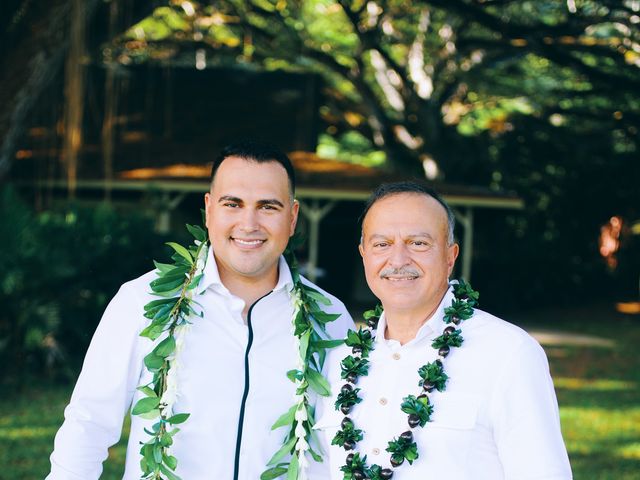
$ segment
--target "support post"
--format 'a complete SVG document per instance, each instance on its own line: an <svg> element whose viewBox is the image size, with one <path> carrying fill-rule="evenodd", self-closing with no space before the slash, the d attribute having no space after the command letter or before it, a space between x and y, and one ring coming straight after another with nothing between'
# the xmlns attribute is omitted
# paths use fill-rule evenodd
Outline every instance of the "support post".
<svg viewBox="0 0 640 480"><path fill-rule="evenodd" d="M464 214L459 211L454 209L454 212L459 223L462 225L464 230L462 244L462 266L461 277L466 281L470 281L472 269L471 265L473 256L473 237L474 223L473 208L467 207Z"/></svg>
<svg viewBox="0 0 640 480"><path fill-rule="evenodd" d="M299 200L300 210L309 223L308 252L307 273L306 275L309 280L315 283L317 280L318 272L319 234L319 226L322 219L333 209L337 202L335 201L330 201L321 207L318 200L315 198L310 206Z"/></svg>

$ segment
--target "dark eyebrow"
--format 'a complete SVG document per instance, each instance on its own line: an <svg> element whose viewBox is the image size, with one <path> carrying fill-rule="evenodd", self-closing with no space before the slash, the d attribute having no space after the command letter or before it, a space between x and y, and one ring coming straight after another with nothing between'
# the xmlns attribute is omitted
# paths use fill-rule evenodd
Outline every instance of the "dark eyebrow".
<svg viewBox="0 0 640 480"><path fill-rule="evenodd" d="M276 205L283 209L284 205L280 200L276 199L263 199L256 202L258 206L271 205ZM224 195L219 198L218 202L231 202L239 204L244 206L244 202L241 198L230 195Z"/></svg>
<svg viewBox="0 0 640 480"><path fill-rule="evenodd" d="M409 239L421 238L425 238L431 241L434 241L433 237L428 233L426 232L419 232L419 233L412 235L408 236Z"/></svg>
<svg viewBox="0 0 640 480"><path fill-rule="evenodd" d="M256 203L260 206L267 205L276 205L282 208L284 207L284 204L280 201L276 199L263 199L265 200L260 200Z"/></svg>
<svg viewBox="0 0 640 480"><path fill-rule="evenodd" d="M231 202L241 204L245 203L243 201L243 200L237 197L232 196L228 195L224 195L219 198L218 203L223 202Z"/></svg>

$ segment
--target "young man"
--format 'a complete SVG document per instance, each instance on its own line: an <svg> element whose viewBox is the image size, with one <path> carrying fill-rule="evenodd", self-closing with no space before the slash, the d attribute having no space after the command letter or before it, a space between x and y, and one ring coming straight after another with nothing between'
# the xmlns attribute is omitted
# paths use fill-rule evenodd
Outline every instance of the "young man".
<svg viewBox="0 0 640 480"><path fill-rule="evenodd" d="M370 331L331 352L326 364L334 396L322 401L316 426L330 461L315 465L310 479L375 479L414 480L432 478L477 480L526 479L567 480L572 476L560 430L557 403L544 351L529 335L517 327L476 308L475 293L468 286L448 283L459 249L453 238L454 215L439 197L419 184L409 182L383 185L372 196L364 212L360 250L369 287L382 303L384 313Z"/></svg>
<svg viewBox="0 0 640 480"><path fill-rule="evenodd" d="M195 480L207 478L257 480L270 458L282 445L286 429L271 430L272 424L293 405L295 386L287 377L287 371L298 368L297 344L292 332L293 299L291 294L293 285L292 275L282 254L296 226L299 205L294 199L294 169L285 154L266 144L247 142L226 147L213 164L210 191L205 195L206 221L210 242L207 262L194 299L202 309L203 317L193 318L177 361L177 400L173 410L190 413L189 419L181 425L170 451L178 460L177 474L185 480ZM150 322L143 316L145 304L155 299L148 286L158 273L151 272L123 285L106 310L92 341L52 453L50 480L87 480L99 478L108 448L119 440L124 414L143 395L135 390L152 379L142 360L153 349L153 342L138 335ZM124 479L131 480L141 478L140 444L148 440L152 421L132 416ZM331 301L325 312L341 314L339 318L327 325L328 335L341 339L353 324L342 302L325 293Z"/></svg>

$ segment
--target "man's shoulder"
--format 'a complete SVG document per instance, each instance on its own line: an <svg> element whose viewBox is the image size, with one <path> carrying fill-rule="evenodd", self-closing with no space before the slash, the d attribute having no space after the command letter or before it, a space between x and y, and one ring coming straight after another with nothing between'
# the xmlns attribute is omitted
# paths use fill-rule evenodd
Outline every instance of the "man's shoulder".
<svg viewBox="0 0 640 480"><path fill-rule="evenodd" d="M141 275L122 284L117 295L125 295L147 302L153 300L152 296L150 284L157 276L157 270L151 270Z"/></svg>
<svg viewBox="0 0 640 480"><path fill-rule="evenodd" d="M330 300L332 305L340 308L346 310L344 303L339 299L330 293L320 287L301 275L300 278L303 284L316 290L328 299Z"/></svg>
<svg viewBox="0 0 640 480"><path fill-rule="evenodd" d="M300 277L303 284L316 290L328 299L332 303L329 305L319 305L326 313L336 313L341 315L334 321L327 324L327 331L331 338L345 338L348 329L354 328L353 320L351 316L343 302L333 295L327 292L309 280L302 276Z"/></svg>
<svg viewBox="0 0 640 480"><path fill-rule="evenodd" d="M537 340L521 327L480 309L476 309L473 317L463 323L462 330L469 335L476 336L481 339L490 339L492 343L499 343L505 347L510 346L515 349L527 346L536 350L541 348Z"/></svg>

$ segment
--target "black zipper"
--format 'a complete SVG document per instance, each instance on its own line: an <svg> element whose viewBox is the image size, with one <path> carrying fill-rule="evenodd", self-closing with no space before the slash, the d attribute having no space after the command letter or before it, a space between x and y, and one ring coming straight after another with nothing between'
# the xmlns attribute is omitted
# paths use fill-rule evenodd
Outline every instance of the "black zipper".
<svg viewBox="0 0 640 480"><path fill-rule="evenodd" d="M248 310L247 318L248 334L248 340L245 355L245 382L239 417L237 435L234 466L234 474L233 479L238 480L239 470L241 444L242 440L243 426L246 402L248 396L250 384L249 365L249 355L253 340L253 332L251 318L252 310L258 302L267 296L272 293L272 290L255 301Z"/></svg>

